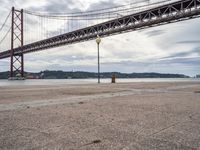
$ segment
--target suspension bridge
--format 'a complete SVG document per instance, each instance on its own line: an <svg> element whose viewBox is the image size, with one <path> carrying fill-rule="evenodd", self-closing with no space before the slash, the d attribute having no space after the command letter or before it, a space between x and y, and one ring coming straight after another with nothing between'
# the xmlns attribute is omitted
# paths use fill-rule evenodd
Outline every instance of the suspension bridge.
<svg viewBox="0 0 200 150"><path fill-rule="evenodd" d="M13 7L12 9L6 18L0 29L0 59L10 58L10 78L16 77L16 75L20 75L20 77L24 77L24 54L48 49L71 44L82 42L95 39L98 35L101 37L105 37L143 29L162 25L196 18L200 16L200 0L168 0L151 3L145 0L138 3L131 3L126 5L116 6L115 7L83 12L67 13L54 13L36 12L28 10L18 10Z"/></svg>

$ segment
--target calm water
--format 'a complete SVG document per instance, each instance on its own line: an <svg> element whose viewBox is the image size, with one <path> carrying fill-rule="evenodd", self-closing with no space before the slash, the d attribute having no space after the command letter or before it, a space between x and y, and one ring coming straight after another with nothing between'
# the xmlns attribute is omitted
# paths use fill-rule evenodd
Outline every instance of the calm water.
<svg viewBox="0 0 200 150"><path fill-rule="evenodd" d="M0 80L0 86L7 86L24 85L54 85L71 84L95 84L97 83L97 79L47 79L49 80L46 79L42 80L30 80L18 81ZM200 79L190 78L181 79L179 78L168 78L162 79L158 78L154 79L150 78L144 78L142 79L117 79L116 82L119 83L137 82L197 82L199 81L200 83ZM104 83L110 83L111 81L111 79L101 79L101 82Z"/></svg>

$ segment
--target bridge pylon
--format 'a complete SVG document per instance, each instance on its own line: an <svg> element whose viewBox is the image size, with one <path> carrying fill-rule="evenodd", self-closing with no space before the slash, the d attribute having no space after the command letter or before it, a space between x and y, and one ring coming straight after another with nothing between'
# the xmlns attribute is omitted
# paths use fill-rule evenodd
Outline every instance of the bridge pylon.
<svg viewBox="0 0 200 150"><path fill-rule="evenodd" d="M19 48L23 46L24 42L23 35L23 30L24 32L23 25L23 9L19 10L16 10L13 6L12 9L12 13L11 30L11 51L10 58L11 56L10 67L10 78L8 78L12 80L15 79L24 79L24 60L23 53L17 54L15 54L14 50L15 48Z"/></svg>

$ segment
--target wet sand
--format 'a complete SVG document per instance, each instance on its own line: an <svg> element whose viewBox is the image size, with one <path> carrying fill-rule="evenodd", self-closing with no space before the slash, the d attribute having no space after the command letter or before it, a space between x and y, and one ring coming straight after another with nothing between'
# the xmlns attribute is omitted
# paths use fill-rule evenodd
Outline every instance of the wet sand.
<svg viewBox="0 0 200 150"><path fill-rule="evenodd" d="M79 149L83 150L90 149L108 150L106 149L125 150L143 150L155 149L162 150L170 149L190 150L200 149L200 82L189 82L165 83L133 83L105 84L97 85L93 84L77 85L60 85L50 86L40 85L24 86L0 87L0 149L15 149L19 150L28 149L65 149L74 150Z"/></svg>

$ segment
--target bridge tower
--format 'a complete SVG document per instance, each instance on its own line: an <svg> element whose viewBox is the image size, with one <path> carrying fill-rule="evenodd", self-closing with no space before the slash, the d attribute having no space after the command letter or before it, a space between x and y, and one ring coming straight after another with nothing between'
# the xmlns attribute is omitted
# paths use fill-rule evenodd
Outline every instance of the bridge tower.
<svg viewBox="0 0 200 150"><path fill-rule="evenodd" d="M19 10L16 10L13 6L12 8L12 14L11 31L11 52L10 73L10 79L23 79L24 77L24 59L23 54L15 54L14 49L15 48L22 47L24 43L23 42L23 9Z"/></svg>

